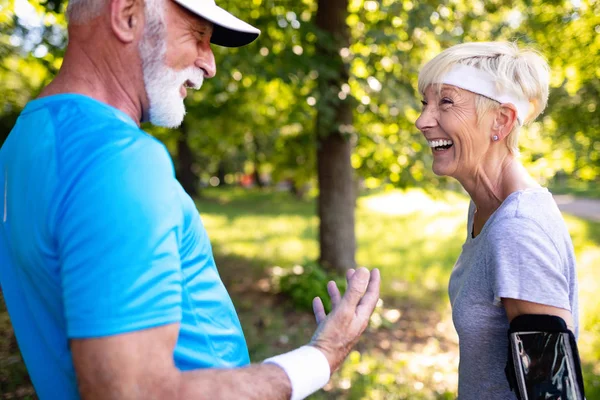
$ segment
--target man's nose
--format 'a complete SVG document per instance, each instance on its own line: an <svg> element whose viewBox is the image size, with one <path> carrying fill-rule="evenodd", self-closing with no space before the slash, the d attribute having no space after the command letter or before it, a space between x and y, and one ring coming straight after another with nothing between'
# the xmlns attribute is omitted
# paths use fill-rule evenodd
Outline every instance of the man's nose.
<svg viewBox="0 0 600 400"><path fill-rule="evenodd" d="M211 48L210 43L204 43L199 46L199 53L195 65L203 70L205 74L205 78L213 78L216 74L216 65L214 55Z"/></svg>

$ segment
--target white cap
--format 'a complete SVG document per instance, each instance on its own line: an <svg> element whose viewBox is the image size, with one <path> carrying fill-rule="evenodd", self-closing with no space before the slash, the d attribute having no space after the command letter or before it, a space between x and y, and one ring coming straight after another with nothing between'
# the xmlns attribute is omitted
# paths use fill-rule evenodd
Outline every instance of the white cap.
<svg viewBox="0 0 600 400"><path fill-rule="evenodd" d="M260 30L234 16L225 10L217 6L214 0L173 0L193 13L213 23L214 27L211 42L217 45L228 47L238 47L246 45L255 40L260 34Z"/></svg>

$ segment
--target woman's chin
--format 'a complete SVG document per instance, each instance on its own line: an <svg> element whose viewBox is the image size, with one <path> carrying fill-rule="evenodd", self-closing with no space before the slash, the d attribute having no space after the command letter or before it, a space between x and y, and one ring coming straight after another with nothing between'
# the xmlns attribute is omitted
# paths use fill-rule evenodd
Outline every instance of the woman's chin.
<svg viewBox="0 0 600 400"><path fill-rule="evenodd" d="M440 176L448 176L449 174L449 172L447 166L441 165L436 165L436 163L435 162L432 166L432 170L435 175Z"/></svg>

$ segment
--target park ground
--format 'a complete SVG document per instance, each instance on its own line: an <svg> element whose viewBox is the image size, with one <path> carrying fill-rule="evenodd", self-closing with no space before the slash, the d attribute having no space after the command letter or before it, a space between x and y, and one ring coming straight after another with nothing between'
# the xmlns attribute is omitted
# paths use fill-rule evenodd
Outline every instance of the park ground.
<svg viewBox="0 0 600 400"><path fill-rule="evenodd" d="M382 275L382 300L371 320L370 326L355 350L323 391L310 398L315 399L451 399L455 397L458 359L457 338L451 321L446 286L454 262L460 251L465 235L467 200L463 195L448 192L431 195L418 190L371 193L360 197L357 204L357 260L360 265L380 268ZM212 242L219 269L234 301L244 328L252 360L257 361L305 343L309 340L315 327L312 314L278 291L281 275L299 273L318 256L318 224L313 200L300 200L284 192L211 189L205 191L197 204ZM566 211L586 218L564 214L577 254L580 289L581 335L580 348L585 368L586 387L588 399L600 399L600 304L596 292L600 276L600 219L596 219L598 202L583 203L576 197L557 198L558 203L568 204ZM0 302L0 399L22 399L35 398L24 367L2 302Z"/></svg>

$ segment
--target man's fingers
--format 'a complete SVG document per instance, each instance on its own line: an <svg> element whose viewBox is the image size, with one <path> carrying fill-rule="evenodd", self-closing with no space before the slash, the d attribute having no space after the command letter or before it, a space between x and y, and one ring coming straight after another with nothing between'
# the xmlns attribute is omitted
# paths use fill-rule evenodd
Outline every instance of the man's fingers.
<svg viewBox="0 0 600 400"><path fill-rule="evenodd" d="M326 318L326 314L325 311L324 306L321 299L319 297L315 297L312 304L313 306L313 311L318 325Z"/></svg>
<svg viewBox="0 0 600 400"><path fill-rule="evenodd" d="M334 281L330 281L327 285L327 290L331 299L332 305L332 309L335 309L339 303L341 298L341 295L336 283Z"/></svg>
<svg viewBox="0 0 600 400"><path fill-rule="evenodd" d="M348 283L354 274L355 272L355 269L348 269L346 272L346 280Z"/></svg>
<svg viewBox="0 0 600 400"><path fill-rule="evenodd" d="M356 314L361 318L366 318L368 319L371 315L379 299L380 291L380 280L381 282L380 271L377 269L372 269L370 276L370 280L365 294L360 301L357 310Z"/></svg>
<svg viewBox="0 0 600 400"><path fill-rule="evenodd" d="M352 308L356 308L356 307L367 289L368 284L370 279L370 274L368 268L361 267L355 271L348 283L348 287L344 296L344 300L347 301Z"/></svg>

